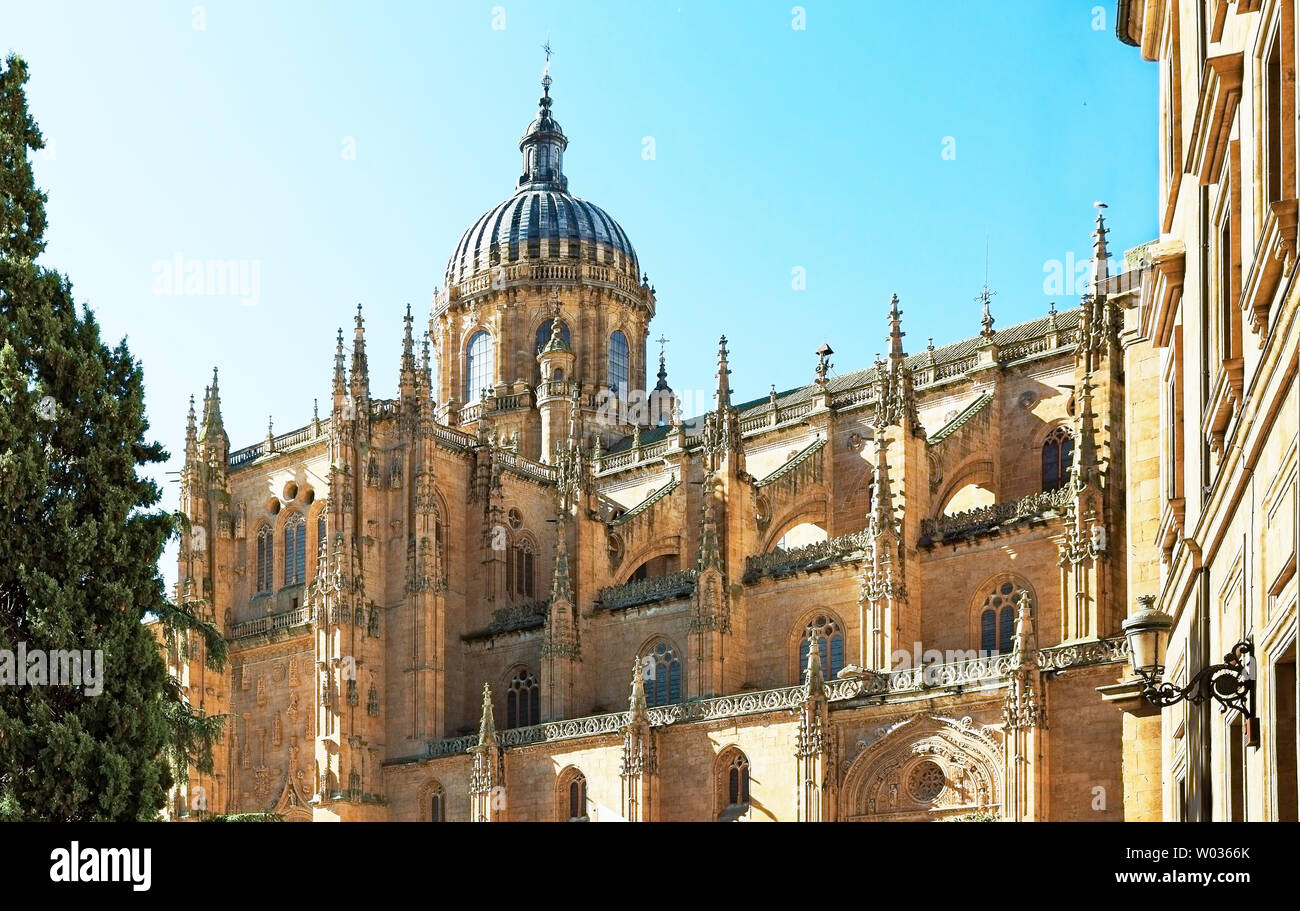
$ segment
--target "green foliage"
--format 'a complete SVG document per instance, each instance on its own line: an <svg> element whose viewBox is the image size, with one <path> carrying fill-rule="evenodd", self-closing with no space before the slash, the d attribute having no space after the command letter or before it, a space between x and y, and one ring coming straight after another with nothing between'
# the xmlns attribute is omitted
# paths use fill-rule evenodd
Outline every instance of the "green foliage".
<svg viewBox="0 0 1300 911"><path fill-rule="evenodd" d="M284 822L284 817L278 814L269 813L243 813L210 816L204 821L213 822Z"/></svg>
<svg viewBox="0 0 1300 911"><path fill-rule="evenodd" d="M0 70L0 528L0 649L102 651L102 692L95 696L89 686L0 686L0 819L81 820L156 819L172 781L168 758L198 755L210 764L210 747L218 722L193 713L168 675L156 639L143 619L159 617L164 637L185 636L216 646L216 632L198 618L194 605L169 604L156 565L164 544L177 526L172 516L155 509L161 496L156 485L136 470L167 458L159 444L146 440L142 371L123 342L109 349L90 310L79 313L67 278L35 262L45 247L45 195L35 188L27 153L44 145L25 104L26 64L11 55ZM223 644L206 655L219 666L225 656Z"/></svg>

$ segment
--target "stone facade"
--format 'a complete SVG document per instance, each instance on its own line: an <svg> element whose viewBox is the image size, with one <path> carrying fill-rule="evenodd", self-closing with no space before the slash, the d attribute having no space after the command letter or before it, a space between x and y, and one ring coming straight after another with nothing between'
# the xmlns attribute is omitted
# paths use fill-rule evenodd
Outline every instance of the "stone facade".
<svg viewBox="0 0 1300 911"><path fill-rule="evenodd" d="M524 135L518 197L496 209L524 220L477 222L455 251L421 339L407 308L396 398L372 397L361 309L349 349L339 331L329 412L304 427L233 452L223 428L217 376L189 420L181 504L193 527L180 552L178 596L199 603L231 643L227 672L205 670L200 652L171 660L193 703L230 717L210 775L192 768L174 794L173 817L271 810L299 820L883 820L963 818L1113 820L1126 817L1127 719L1097 693L1128 678L1120 626L1128 591L1155 578L1149 564L1130 569L1131 485L1149 482L1152 460L1126 452L1128 437L1146 441L1147 422L1130 422L1128 376L1154 368L1120 338L1133 312L1106 273L1105 225L1097 218L1094 290L1079 307L999 330L987 306L978 336L907 355L898 298L880 306L888 355L867 368L832 376L827 347L807 386L736 403L725 339L719 343L714 408L684 420L661 357L657 385L650 387L645 349L657 300L620 227L568 193L559 155L568 144L551 113L548 81L538 118Z"/></svg>
<svg viewBox="0 0 1300 911"><path fill-rule="evenodd" d="M1160 232L1109 290L1124 306L1123 355L1127 377L1129 605L1146 594L1175 619L1166 674L1180 685L1246 639L1255 649L1257 737L1236 713L1182 703L1154 715L1129 685L1103 691L1125 711L1125 798L1140 819L1297 820L1296 646L1297 614L1297 441L1300 424L1297 360L1300 343L1300 287L1296 286L1297 171L1295 62L1297 4L1292 0L1129 1L1119 3L1118 36L1160 67Z"/></svg>

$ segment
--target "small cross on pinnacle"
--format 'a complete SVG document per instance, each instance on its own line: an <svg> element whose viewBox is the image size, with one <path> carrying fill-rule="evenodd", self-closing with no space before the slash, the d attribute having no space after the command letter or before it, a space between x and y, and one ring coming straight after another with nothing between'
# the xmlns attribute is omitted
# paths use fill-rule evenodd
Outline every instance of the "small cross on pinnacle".
<svg viewBox="0 0 1300 911"><path fill-rule="evenodd" d="M655 340L660 346L660 356L661 360L664 358L665 346L671 340L661 333L661 336Z"/></svg>

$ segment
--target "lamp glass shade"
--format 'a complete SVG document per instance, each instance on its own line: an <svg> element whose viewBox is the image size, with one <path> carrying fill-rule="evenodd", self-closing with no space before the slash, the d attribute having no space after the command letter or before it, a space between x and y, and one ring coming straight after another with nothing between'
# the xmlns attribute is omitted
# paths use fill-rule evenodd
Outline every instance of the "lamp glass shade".
<svg viewBox="0 0 1300 911"><path fill-rule="evenodd" d="M1134 671L1140 676L1157 678L1163 673L1167 649L1173 622L1169 615L1151 608L1144 608L1125 621L1122 626L1129 645L1131 662Z"/></svg>

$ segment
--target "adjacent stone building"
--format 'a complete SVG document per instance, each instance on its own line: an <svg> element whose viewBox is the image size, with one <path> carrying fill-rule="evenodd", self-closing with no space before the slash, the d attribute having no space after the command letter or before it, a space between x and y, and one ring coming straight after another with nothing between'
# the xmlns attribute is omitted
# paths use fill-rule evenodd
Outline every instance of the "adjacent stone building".
<svg viewBox="0 0 1300 911"><path fill-rule="evenodd" d="M1110 299L1122 301L1128 489L1128 605L1147 595L1174 620L1166 676L1181 685L1246 639L1254 649L1257 726L1210 703L1152 710L1131 683L1104 692L1124 713L1127 818L1297 821L1296 639L1297 635L1297 446L1300 412L1297 372L1300 330L1297 283L1296 4L1294 0L1120 0L1117 34L1160 67L1159 238L1148 246L1130 274L1111 280Z"/></svg>
<svg viewBox="0 0 1300 911"><path fill-rule="evenodd" d="M522 164L514 194L473 223L453 251L426 325L406 310L394 398L374 395L361 308L350 341L339 332L327 415L250 447L230 449L216 374L188 425L181 505L194 527L180 552L178 596L199 602L231 643L226 672L205 670L199 649L171 659L193 703L229 717L211 775L192 769L174 793L173 817L268 810L301 820L898 820L962 818L1116 820L1126 816L1125 715L1101 697L1129 677L1120 625L1131 592L1162 578L1128 533L1135 489L1145 522L1151 458L1127 451L1128 436L1148 442L1155 415L1135 422L1155 388L1145 341L1128 343L1133 277L1108 276L1105 220L1095 221L1095 267L1083 306L997 329L987 298L977 336L907 352L900 299L879 302L879 324L888 354L867 368L836 374L825 346L806 385L739 402L732 385L762 390L762 377L732 377L726 338L718 342L714 404L704 415L684 417L661 348L652 385L646 347L658 301L624 230L600 208L571 194L562 163L568 140L551 112L550 80L520 144Z"/></svg>

